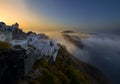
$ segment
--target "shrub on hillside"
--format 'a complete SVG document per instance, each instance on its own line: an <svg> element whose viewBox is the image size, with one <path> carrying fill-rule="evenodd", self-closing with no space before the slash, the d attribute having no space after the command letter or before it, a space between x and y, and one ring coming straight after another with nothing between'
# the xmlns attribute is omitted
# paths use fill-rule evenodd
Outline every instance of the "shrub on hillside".
<svg viewBox="0 0 120 84"><path fill-rule="evenodd" d="M8 42L4 42L0 41L0 49L7 49L11 47L9 43Z"/></svg>

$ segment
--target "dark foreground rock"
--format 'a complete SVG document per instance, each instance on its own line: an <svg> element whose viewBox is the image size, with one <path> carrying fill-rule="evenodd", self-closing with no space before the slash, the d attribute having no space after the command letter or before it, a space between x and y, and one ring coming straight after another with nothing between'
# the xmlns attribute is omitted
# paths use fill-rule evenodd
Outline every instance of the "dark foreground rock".
<svg viewBox="0 0 120 84"><path fill-rule="evenodd" d="M25 63L24 59L26 58L25 50L14 50L10 49L0 50L0 84L111 84L111 81L106 78L103 73L96 68L89 65L81 61L80 61L73 56L67 51L65 47L60 45L60 49L57 57L55 63L52 58L53 57L49 58L43 58L39 60L35 63L31 69L28 74L25 74Z"/></svg>
<svg viewBox="0 0 120 84"><path fill-rule="evenodd" d="M84 75L86 83L84 84L111 84L111 81L108 79L106 77L101 71L94 67L90 65L79 60L73 56L64 48L61 49L63 50L61 53L62 55L65 59L68 59L66 61L71 63L69 64L72 64L75 68L76 69L78 70ZM65 52L63 53L62 54L63 51Z"/></svg>
<svg viewBox="0 0 120 84"><path fill-rule="evenodd" d="M20 80L23 76L24 78L25 73L24 75L24 63L25 51L23 50L17 50L7 49L3 49L5 50L0 50L0 84L16 84L19 78Z"/></svg>
<svg viewBox="0 0 120 84"><path fill-rule="evenodd" d="M29 84L111 84L111 81L108 79L106 77L103 73L96 68L89 65L83 62L78 60L67 51L65 47L61 46L60 45L60 49L57 57L55 62L54 62L49 59L49 60L44 59L46 58L42 58L42 59L37 61L34 65L31 70L24 79L19 81L19 84L24 84L22 83Z"/></svg>

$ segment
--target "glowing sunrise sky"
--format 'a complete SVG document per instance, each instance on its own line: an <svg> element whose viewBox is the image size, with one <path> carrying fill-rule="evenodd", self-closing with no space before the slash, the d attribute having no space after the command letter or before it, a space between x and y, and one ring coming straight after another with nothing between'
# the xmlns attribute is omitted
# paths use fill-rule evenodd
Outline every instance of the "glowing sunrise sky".
<svg viewBox="0 0 120 84"><path fill-rule="evenodd" d="M48 30L49 32L49 28L52 28L52 30L55 30L51 27L53 27L53 23L47 20L44 16L39 14L40 15L38 15L30 10L27 6L26 1L27 0L0 0L0 21L2 21L9 25L11 25L17 22L21 25L19 26L25 30L29 30L38 31L36 30L46 31Z"/></svg>
<svg viewBox="0 0 120 84"><path fill-rule="evenodd" d="M16 22L18 22L19 23L21 28L25 30L42 31L59 31L65 29L63 28L69 29L73 29L80 30L78 29L85 30L98 30L100 29L111 30L111 29L116 31L120 30L120 0L0 0L0 21L2 21L9 25L11 25Z"/></svg>

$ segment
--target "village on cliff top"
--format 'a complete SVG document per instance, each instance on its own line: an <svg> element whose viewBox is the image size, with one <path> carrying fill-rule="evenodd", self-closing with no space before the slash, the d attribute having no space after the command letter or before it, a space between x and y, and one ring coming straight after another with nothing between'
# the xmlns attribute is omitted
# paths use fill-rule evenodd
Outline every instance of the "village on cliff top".
<svg viewBox="0 0 120 84"><path fill-rule="evenodd" d="M56 41L54 40L49 39L48 36L47 36L44 34L43 33L37 34L31 31L31 32L26 33L21 30L23 29L19 29L19 25L20 24L16 23L11 26L6 25L4 22L0 22L0 43L8 43L9 44L11 49L18 50L23 49L27 52L24 53L27 55L27 58L24 59L25 73L26 74L27 74L35 62L39 59L43 57L50 58L54 59L52 60L55 61L59 48L59 46L58 46ZM5 47L1 44L0 47L0 48Z"/></svg>

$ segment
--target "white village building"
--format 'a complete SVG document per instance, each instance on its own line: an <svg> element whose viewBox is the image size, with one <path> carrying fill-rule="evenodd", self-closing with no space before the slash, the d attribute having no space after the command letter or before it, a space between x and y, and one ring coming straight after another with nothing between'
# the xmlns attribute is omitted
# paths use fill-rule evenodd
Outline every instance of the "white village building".
<svg viewBox="0 0 120 84"><path fill-rule="evenodd" d="M27 49L28 46L27 37L24 33L19 30L19 25L20 24L16 23L11 26L7 26L4 22L0 22L0 41L6 41L10 43L12 45L10 46L15 46L20 45L22 48Z"/></svg>
<svg viewBox="0 0 120 84"><path fill-rule="evenodd" d="M19 25L20 24L16 23L11 26L7 26L4 22L0 22L0 30L3 31L8 31L13 32L17 30L18 30L19 26Z"/></svg>
<svg viewBox="0 0 120 84"><path fill-rule="evenodd" d="M27 34L23 32L23 31L19 29L19 25L17 23L11 26L6 26L6 24L2 22L0 22L0 41L6 41L10 43L13 48L16 48L16 46L20 46L22 48L26 50L27 58L24 59L25 73L28 73L31 68L35 62L39 59L43 57L52 57L53 59L54 62L58 53L59 48L56 41L49 39L46 35L41 33L42 34L38 34L31 32L27 33Z"/></svg>
<svg viewBox="0 0 120 84"><path fill-rule="evenodd" d="M18 45L22 47L24 49L28 49L28 41L26 40L13 40L9 43L13 46L17 46Z"/></svg>
<svg viewBox="0 0 120 84"><path fill-rule="evenodd" d="M40 40L35 42L31 45L33 46L40 51L41 56L46 56L47 57L48 56L53 57L54 62L55 61L59 48L57 45L56 41L50 40L48 39L44 40L46 39L42 39Z"/></svg>

